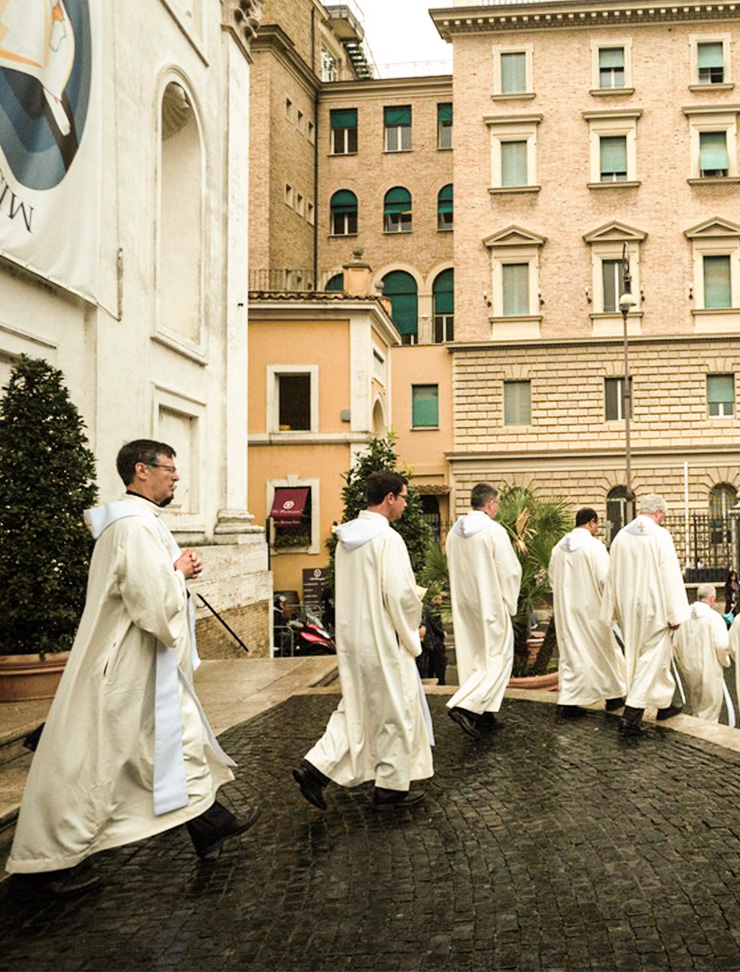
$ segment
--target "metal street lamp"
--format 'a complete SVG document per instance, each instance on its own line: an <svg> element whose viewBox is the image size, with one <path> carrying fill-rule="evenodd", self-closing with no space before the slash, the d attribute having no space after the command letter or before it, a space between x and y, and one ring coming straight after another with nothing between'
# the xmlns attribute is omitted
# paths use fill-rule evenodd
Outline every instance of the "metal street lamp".
<svg viewBox="0 0 740 972"><path fill-rule="evenodd" d="M629 268L629 260L626 241L623 246L622 259L622 276L623 290L619 297L618 305L623 319L624 370L623 387L623 403L625 427L625 476L626 498L628 504L633 504L634 498L631 482L631 451L630 428L631 404L632 399L629 367L628 314L639 303L631 291L631 276Z"/></svg>

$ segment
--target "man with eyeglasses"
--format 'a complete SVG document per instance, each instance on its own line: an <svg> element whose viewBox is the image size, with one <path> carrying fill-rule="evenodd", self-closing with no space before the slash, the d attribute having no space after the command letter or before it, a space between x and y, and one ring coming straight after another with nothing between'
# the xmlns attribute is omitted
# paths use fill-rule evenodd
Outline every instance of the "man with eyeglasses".
<svg viewBox="0 0 740 972"><path fill-rule="evenodd" d="M28 778L7 870L18 891L58 896L82 893L98 885L98 879L76 867L91 855L186 824L196 851L203 858L216 850L226 838L242 833L256 822L260 809L251 809L241 821L214 799L220 785L233 779L233 762L218 745L192 687L192 675L199 662L195 648L194 613L186 581L199 575L204 563L194 549L181 550L159 514L173 500L178 479L174 449L165 443L142 439L127 443L118 453L117 468L127 490L123 499L86 511L86 522L96 540L89 572L86 604L72 651L42 734Z"/></svg>

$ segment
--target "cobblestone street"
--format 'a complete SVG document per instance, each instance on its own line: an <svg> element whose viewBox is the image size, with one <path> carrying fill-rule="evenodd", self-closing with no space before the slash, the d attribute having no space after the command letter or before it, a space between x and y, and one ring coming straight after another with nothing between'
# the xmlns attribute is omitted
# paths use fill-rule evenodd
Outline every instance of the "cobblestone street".
<svg viewBox="0 0 740 972"><path fill-rule="evenodd" d="M577 723L557 722L553 706L517 700L504 702L505 730L476 744L446 717L443 696L430 697L437 735L434 779L422 783L428 799L416 809L378 814L369 807L371 784L352 791L333 786L327 789L328 812L322 814L301 799L289 770L319 735L338 697L327 694L298 696L224 733L221 739L240 765L238 781L221 791L237 811L259 801L264 811L257 828L228 845L214 861L197 862L184 829L93 858L105 884L102 892L61 903L12 901L7 882L0 889L4 928L1 969L416 970L711 970L740 968L740 756L665 728L652 728L646 738L633 741L618 737L616 719L594 711Z"/></svg>

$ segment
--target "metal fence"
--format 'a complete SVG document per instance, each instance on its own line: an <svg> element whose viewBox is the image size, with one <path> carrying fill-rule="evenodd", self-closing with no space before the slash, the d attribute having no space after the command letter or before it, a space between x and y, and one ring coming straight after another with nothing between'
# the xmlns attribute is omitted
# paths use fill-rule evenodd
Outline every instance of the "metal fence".
<svg viewBox="0 0 740 972"><path fill-rule="evenodd" d="M667 515L663 525L671 532L686 582L725 582L729 569L738 569L738 518L733 516L713 517L707 514L689 513L688 517L683 514L676 513Z"/></svg>
<svg viewBox="0 0 740 972"><path fill-rule="evenodd" d="M267 292L305 292L314 290L315 281L313 271L305 269L270 268L266 269L253 269L249 271L249 290Z"/></svg>

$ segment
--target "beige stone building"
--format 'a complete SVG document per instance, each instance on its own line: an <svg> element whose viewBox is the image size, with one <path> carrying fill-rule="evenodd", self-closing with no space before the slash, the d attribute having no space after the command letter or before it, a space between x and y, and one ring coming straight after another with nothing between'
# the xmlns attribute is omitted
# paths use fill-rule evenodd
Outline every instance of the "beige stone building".
<svg viewBox="0 0 740 972"><path fill-rule="evenodd" d="M631 435L634 491L663 491L675 509L683 509L685 488L691 510L708 512L734 501L740 481L735 380L740 352L740 208L737 135L740 19L736 10L704 2L676 9L620 3L551 3L459 4L432 12L438 30L454 45L455 184L455 341L452 353L454 445L448 456L457 509L464 507L468 485L480 478L538 486L545 493L563 493L574 505L592 504L618 524L625 477L622 320L618 302L623 287L622 256L627 255L636 303L628 316L633 400Z"/></svg>

